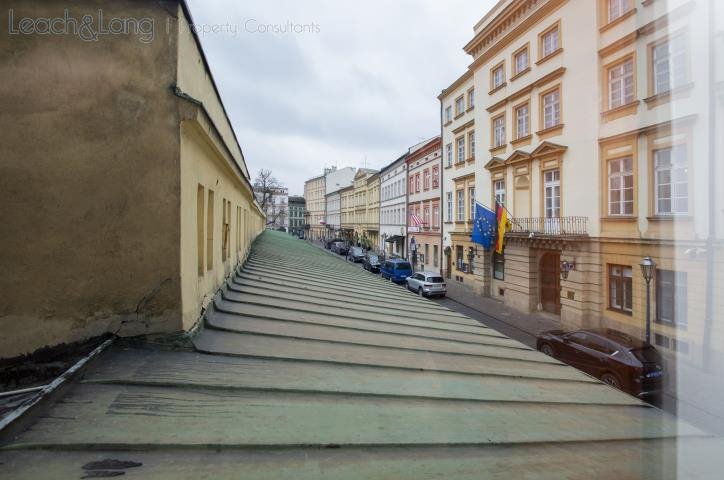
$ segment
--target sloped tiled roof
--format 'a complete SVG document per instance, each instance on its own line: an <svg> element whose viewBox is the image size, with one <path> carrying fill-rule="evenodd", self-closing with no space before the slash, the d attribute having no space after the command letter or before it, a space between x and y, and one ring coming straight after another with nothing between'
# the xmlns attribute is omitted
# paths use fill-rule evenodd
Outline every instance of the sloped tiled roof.
<svg viewBox="0 0 724 480"><path fill-rule="evenodd" d="M105 354L49 410L38 413L30 427L13 438L4 438L0 456L4 478L79 478L104 472L123 472L125 478L297 479L546 478L661 478L676 470L677 450L686 447L705 470L724 445L692 427L469 318L392 285L316 247L282 233L267 231L256 241L247 263L234 274L206 312L205 324L195 338L193 350L120 346Z"/></svg>

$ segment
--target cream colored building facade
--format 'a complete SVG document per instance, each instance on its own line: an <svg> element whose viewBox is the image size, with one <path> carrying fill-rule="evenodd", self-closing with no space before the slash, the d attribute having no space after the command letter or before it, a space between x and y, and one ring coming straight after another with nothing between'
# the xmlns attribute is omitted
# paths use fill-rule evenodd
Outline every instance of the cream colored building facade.
<svg viewBox="0 0 724 480"><path fill-rule="evenodd" d="M351 239L354 244L367 245L370 240L370 234L368 223L368 210L371 210L372 203L376 203L376 211L379 212L379 173L372 169L359 168L354 177L351 195L352 208L350 214L348 225L351 225L352 233ZM377 222L374 229L375 239L379 231L379 222ZM373 200L371 196L376 193L377 199Z"/></svg>
<svg viewBox="0 0 724 480"><path fill-rule="evenodd" d="M307 238L314 240L318 240L324 236L326 231L325 222L326 224L326 188L325 174L311 178L305 182L304 191L304 196L306 204L306 209L305 218L309 228L307 231Z"/></svg>
<svg viewBox="0 0 724 480"><path fill-rule="evenodd" d="M170 4L101 2L107 18L148 18L169 30L148 43L141 43L135 35L107 35L94 42L84 42L73 36L26 35L22 40L23 55L0 66L6 92L15 92L9 103L19 108L0 112L0 126L5 134L0 181L0 202L4 211L0 255L4 271L0 284L4 299L0 320L4 333L0 341L0 357L7 358L29 353L43 347L79 341L111 332L120 336L181 332L194 327L202 310L235 266L243 259L263 224L263 215L254 198L244 157L230 124L198 40L189 27L189 13L184 1ZM16 6L15 15L36 18L57 16L54 5L41 3ZM95 15L100 3L74 2L73 13ZM70 69L56 61L60 57L86 65L93 75L84 75L85 69ZM31 128L33 142L23 140ZM45 90L55 95L35 95ZM43 75L27 74L42 69Z"/></svg>
<svg viewBox="0 0 724 480"><path fill-rule="evenodd" d="M473 261L474 274L458 273L453 252L452 277L525 312L546 311L559 318L564 328L608 326L644 338L646 324L646 286L638 262L650 255L658 266L651 284L651 343L696 365L722 363L722 354L709 347L724 344L723 328L711 315L724 307L721 300L711 293L719 267L707 271L706 263L721 265L719 234L707 245L712 220L721 224L721 214L709 215L716 201L708 179L720 171L711 166L708 109L722 106L710 101L707 64L711 38L707 28L695 29L692 25L708 25L708 2L670 1L599 0L595 1L500 1L474 28L474 36L464 48L473 60L468 71L441 94L443 145L443 209L447 215L447 199L453 199L453 220L445 216L443 239L446 245L463 245L463 264L467 237L456 232L468 220L457 213L457 192L470 187L459 180L474 174L474 191L479 202L494 209L497 200L514 217L502 257L485 252ZM456 155L456 148L469 121L478 145L469 171ZM474 110L461 113L467 89L476 91ZM453 165L448 164L447 145L452 145ZM469 203L470 195L462 194L462 203Z"/></svg>
<svg viewBox="0 0 724 480"><path fill-rule="evenodd" d="M380 173L377 172L367 178L367 195L364 230L366 239L365 244L365 248L374 250L378 248L380 231Z"/></svg>
<svg viewBox="0 0 724 480"><path fill-rule="evenodd" d="M482 249L470 241L473 225L472 218L476 193L476 178L480 172L480 152L478 151L475 113L480 95L476 88L472 70L468 70L440 94L442 133L441 137L442 151L442 230L443 272L446 278L456 281L480 293L487 293L479 271L483 266L485 256Z"/></svg>

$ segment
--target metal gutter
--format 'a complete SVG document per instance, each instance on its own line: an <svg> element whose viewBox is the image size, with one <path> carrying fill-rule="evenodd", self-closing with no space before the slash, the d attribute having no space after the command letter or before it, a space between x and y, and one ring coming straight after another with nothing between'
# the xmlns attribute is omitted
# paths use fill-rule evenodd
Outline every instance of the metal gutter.
<svg viewBox="0 0 724 480"><path fill-rule="evenodd" d="M0 421L0 432L1 432L16 421L25 413L67 382L76 373L91 360L96 357L112 344L115 338L113 336L105 341L86 356L77 362L52 382L40 388L40 393L31 398L9 414ZM27 389L26 390L31 391L34 389Z"/></svg>

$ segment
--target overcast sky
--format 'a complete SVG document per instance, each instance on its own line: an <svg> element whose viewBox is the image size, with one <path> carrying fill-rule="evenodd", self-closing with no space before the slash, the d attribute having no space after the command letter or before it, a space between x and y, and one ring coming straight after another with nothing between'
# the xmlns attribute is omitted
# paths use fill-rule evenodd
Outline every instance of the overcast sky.
<svg viewBox="0 0 724 480"><path fill-rule="evenodd" d="M472 59L461 49L472 37L472 27L494 4L495 0L404 0L370 1L278 0L243 2L228 0L188 0L197 28L217 28L216 33L199 32L209 62L253 178L261 168L268 168L289 188L290 194L302 194L305 179L322 173L324 166L365 166L378 169L395 159L410 146L439 133L439 106L437 95L463 72ZM289 21L298 32L268 32L269 25L289 30Z"/></svg>

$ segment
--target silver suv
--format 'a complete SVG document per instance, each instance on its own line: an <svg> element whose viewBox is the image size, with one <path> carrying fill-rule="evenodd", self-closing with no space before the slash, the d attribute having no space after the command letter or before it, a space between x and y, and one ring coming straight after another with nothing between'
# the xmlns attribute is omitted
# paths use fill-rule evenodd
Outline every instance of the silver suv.
<svg viewBox="0 0 724 480"><path fill-rule="evenodd" d="M443 278L438 272L416 272L406 279L407 288L421 296L431 296L435 295L444 296L446 295L446 285Z"/></svg>

